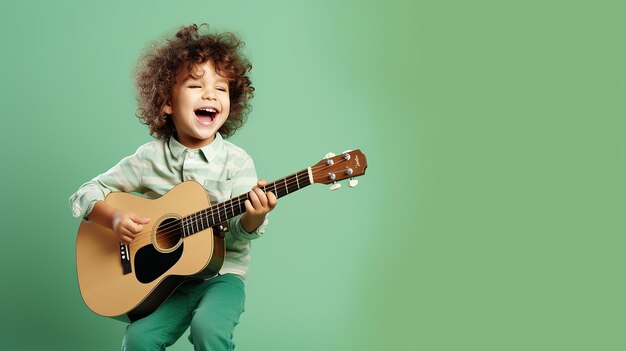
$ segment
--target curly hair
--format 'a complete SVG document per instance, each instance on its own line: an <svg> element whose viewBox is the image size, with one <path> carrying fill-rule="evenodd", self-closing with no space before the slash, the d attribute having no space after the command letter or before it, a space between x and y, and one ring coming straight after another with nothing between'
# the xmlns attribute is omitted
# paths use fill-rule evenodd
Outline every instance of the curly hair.
<svg viewBox="0 0 626 351"><path fill-rule="evenodd" d="M245 122L247 116L251 109L249 101L254 95L254 88L251 84L248 74L252 67L250 63L240 50L245 44L232 33L204 34L199 34L199 25L193 24L182 28L176 33L174 38L168 39L162 45L152 44L152 51L141 58L136 69L135 83L137 88L137 97L138 107L136 115L142 123L148 126L151 135L158 139L167 139L175 133L175 128L171 117L163 112L163 108L171 99L171 89L175 85L178 73L182 69L186 69L194 76L193 68L197 65L210 61L215 68L216 72L228 80L231 105L229 117L218 131L225 137L232 136ZM209 26L203 23L200 27L205 26Z"/></svg>

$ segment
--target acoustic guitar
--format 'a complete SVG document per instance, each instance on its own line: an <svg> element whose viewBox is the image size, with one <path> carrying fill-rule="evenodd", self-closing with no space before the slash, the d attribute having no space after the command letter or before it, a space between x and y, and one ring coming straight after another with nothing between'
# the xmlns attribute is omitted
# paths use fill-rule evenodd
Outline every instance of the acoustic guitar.
<svg viewBox="0 0 626 351"><path fill-rule="evenodd" d="M224 234L221 229L221 224L230 218L245 212L245 201L249 198L247 193L218 204L211 205L206 191L200 184L193 181L186 181L179 184L158 199L148 199L132 194L120 192L109 193L103 201L117 208L126 209L150 218L151 222L144 226L144 231L138 234L129 245L122 244L113 231L95 223L82 221L78 231L76 245L76 257L78 281L81 295L85 303L94 313L130 323L153 312L184 281L210 278L218 273L222 265L225 253ZM315 183L331 185L332 191L341 185L336 182L350 177L349 185L354 188L358 181L353 178L364 174L367 164L365 155L358 149L335 156L331 153L314 165L261 187L265 191L271 191L279 198Z"/></svg>

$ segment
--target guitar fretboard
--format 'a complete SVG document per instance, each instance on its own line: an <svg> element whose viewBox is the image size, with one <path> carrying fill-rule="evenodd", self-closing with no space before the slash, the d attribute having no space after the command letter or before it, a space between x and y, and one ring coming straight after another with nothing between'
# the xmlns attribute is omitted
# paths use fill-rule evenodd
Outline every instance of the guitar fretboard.
<svg viewBox="0 0 626 351"><path fill-rule="evenodd" d="M240 214L245 212L245 201L249 199L249 194L246 193L226 201L212 206L208 208L180 219L181 224L182 236L186 237L206 229L212 227ZM311 184L308 169L304 169L286 177L277 180L260 188L265 192L271 191L278 198L285 196Z"/></svg>

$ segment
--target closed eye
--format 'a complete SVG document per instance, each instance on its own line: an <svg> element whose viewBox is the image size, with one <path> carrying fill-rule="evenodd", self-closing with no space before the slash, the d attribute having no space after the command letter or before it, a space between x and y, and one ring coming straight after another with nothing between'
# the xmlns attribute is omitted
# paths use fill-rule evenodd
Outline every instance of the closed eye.
<svg viewBox="0 0 626 351"><path fill-rule="evenodd" d="M201 86L199 85L190 85L189 88L201 88Z"/></svg>
<svg viewBox="0 0 626 351"><path fill-rule="evenodd" d="M216 90L221 91L222 91L226 92L227 90L227 88L223 87L217 87Z"/></svg>

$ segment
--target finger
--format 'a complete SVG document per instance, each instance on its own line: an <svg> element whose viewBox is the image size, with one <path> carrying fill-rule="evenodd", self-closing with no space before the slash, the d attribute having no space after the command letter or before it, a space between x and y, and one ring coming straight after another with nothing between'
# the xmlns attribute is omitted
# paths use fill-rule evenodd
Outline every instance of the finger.
<svg viewBox="0 0 626 351"><path fill-rule="evenodd" d="M132 241L134 239L128 236L121 236L120 238L123 243L126 244L130 244Z"/></svg>
<svg viewBox="0 0 626 351"><path fill-rule="evenodd" d="M254 191L258 197L259 203L262 207L267 207L267 197L265 192L258 188L257 187Z"/></svg>
<svg viewBox="0 0 626 351"><path fill-rule="evenodd" d="M246 200L244 203L246 210L246 212L250 213L254 213L255 210L254 209L252 205L250 200Z"/></svg>
<svg viewBox="0 0 626 351"><path fill-rule="evenodd" d="M269 207L272 209L277 205L277 199L275 195L271 192L268 192L266 193Z"/></svg>
<svg viewBox="0 0 626 351"><path fill-rule="evenodd" d="M133 220L128 223L128 228L133 234L137 234L141 232L142 231L144 227L143 224L141 224Z"/></svg>
<svg viewBox="0 0 626 351"><path fill-rule="evenodd" d="M248 199L250 202L253 208L258 208L259 204L259 199L258 195L255 190L251 190L249 194Z"/></svg>
<svg viewBox="0 0 626 351"><path fill-rule="evenodd" d="M119 241L125 244L129 244L132 240L133 238L127 235L120 233L118 233L118 237Z"/></svg>
<svg viewBox="0 0 626 351"><path fill-rule="evenodd" d="M264 179L260 179L259 181L258 179L257 186L263 186L267 185L267 181Z"/></svg>
<svg viewBox="0 0 626 351"><path fill-rule="evenodd" d="M134 235L136 235L142 232L144 226L143 225L139 225L135 224L133 227L132 231Z"/></svg>
<svg viewBox="0 0 626 351"><path fill-rule="evenodd" d="M122 229L121 227L120 235L123 236L130 237L128 238L133 239L135 236L135 234L130 228L124 227Z"/></svg>
<svg viewBox="0 0 626 351"><path fill-rule="evenodd" d="M142 217L137 215L133 213L131 213L130 216L131 220L136 223L143 224L145 224L149 223L150 219L151 218L146 217Z"/></svg>
<svg viewBox="0 0 626 351"><path fill-rule="evenodd" d="M134 235L134 234L139 232L141 228L137 228L141 226L141 225L135 223L132 219L129 218L121 222L122 233Z"/></svg>
<svg viewBox="0 0 626 351"><path fill-rule="evenodd" d="M142 217L138 218L135 222L141 224L147 224L149 223L151 219L148 217Z"/></svg>

